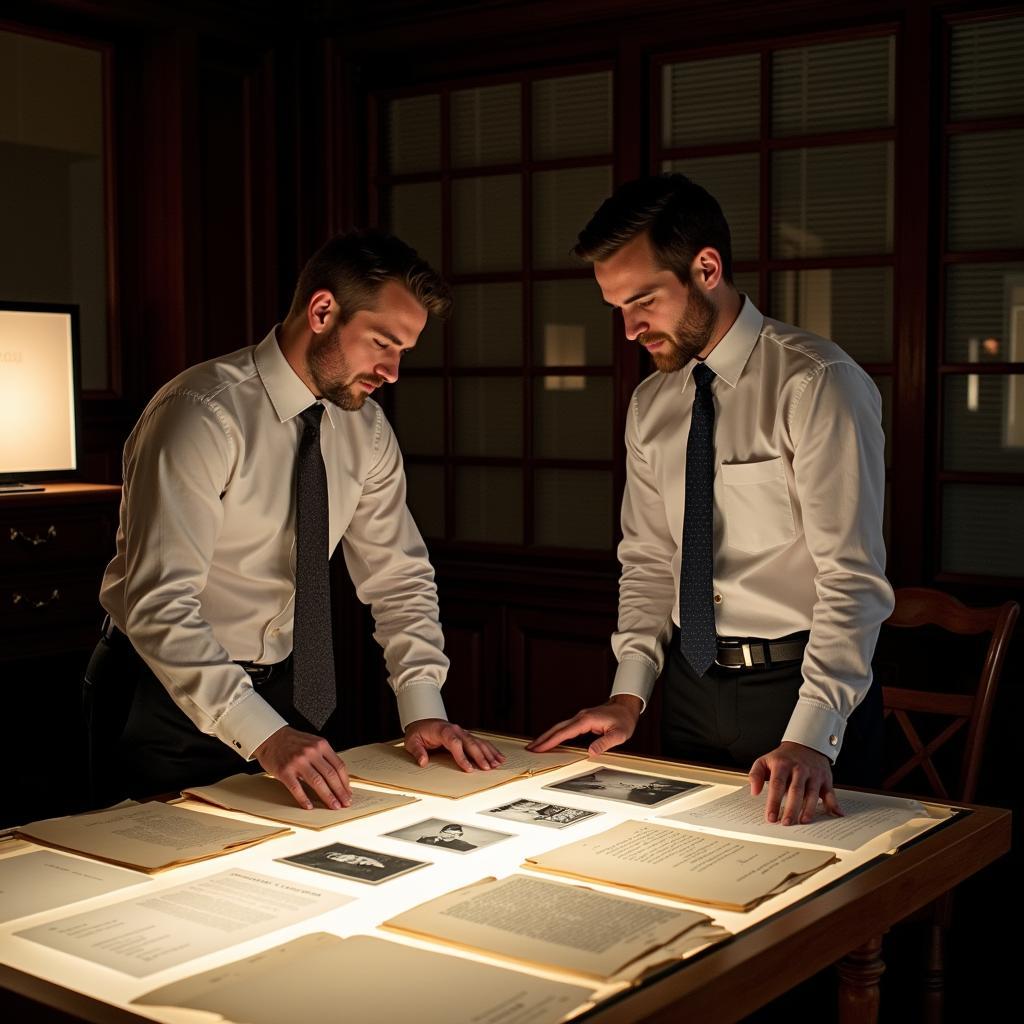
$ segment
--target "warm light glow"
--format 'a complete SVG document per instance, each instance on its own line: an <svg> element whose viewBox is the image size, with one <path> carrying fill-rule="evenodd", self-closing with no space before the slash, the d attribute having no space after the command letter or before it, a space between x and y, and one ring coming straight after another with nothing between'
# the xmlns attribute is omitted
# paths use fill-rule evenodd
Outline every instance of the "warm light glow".
<svg viewBox="0 0 1024 1024"><path fill-rule="evenodd" d="M583 325L546 324L544 328L544 361L547 366L582 366L585 362L585 349L586 331ZM544 390L583 390L585 386L585 376L544 376Z"/></svg>
<svg viewBox="0 0 1024 1024"><path fill-rule="evenodd" d="M61 312L12 311L0 309L0 475L46 472L71 471L77 468L75 433L75 393L71 315Z"/></svg>

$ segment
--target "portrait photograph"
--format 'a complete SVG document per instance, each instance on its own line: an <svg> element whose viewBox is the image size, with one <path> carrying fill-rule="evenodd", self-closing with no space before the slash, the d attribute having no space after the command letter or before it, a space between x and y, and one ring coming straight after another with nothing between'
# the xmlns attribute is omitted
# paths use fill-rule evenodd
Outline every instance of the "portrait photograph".
<svg viewBox="0 0 1024 1024"><path fill-rule="evenodd" d="M511 837L508 833L493 831L476 826L450 821L446 819L430 818L385 834L387 838L392 838L458 853L468 853Z"/></svg>
<svg viewBox="0 0 1024 1024"><path fill-rule="evenodd" d="M520 799L481 812L514 821L539 825L551 828L562 829L579 822L600 815L601 812L570 807L538 800Z"/></svg>
<svg viewBox="0 0 1024 1024"><path fill-rule="evenodd" d="M684 793L703 788L703 783L605 768L602 768L543 787L547 789L568 792L621 802L637 803L646 806L657 806L675 799Z"/></svg>
<svg viewBox="0 0 1024 1024"><path fill-rule="evenodd" d="M293 865L370 884L378 884L425 866L431 862L414 860L340 843L335 843L287 857L277 858L279 862Z"/></svg>

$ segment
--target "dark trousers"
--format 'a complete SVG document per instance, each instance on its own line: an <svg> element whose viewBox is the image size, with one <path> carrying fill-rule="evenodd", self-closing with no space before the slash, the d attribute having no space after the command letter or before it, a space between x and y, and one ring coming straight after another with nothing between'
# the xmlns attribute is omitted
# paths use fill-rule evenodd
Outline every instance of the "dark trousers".
<svg viewBox="0 0 1024 1024"><path fill-rule="evenodd" d="M184 787L208 784L237 773L260 771L258 761L248 762L218 738L202 733L172 700L168 693L122 633L102 637L94 650L84 675L82 697L89 744L90 802L93 807L105 806L127 797L144 797L180 791ZM317 731L293 709L291 663L289 658L264 682L253 681L257 690L293 727L309 732Z"/></svg>
<svg viewBox="0 0 1024 1024"><path fill-rule="evenodd" d="M800 663L765 669L730 669L713 665L703 677L695 676L679 649L677 630L667 651L662 720L662 750L669 757L748 771L755 760L779 746L797 700L802 678ZM850 716L839 755L833 768L834 783L874 788L881 785L883 725L880 685L873 684L867 695Z"/></svg>

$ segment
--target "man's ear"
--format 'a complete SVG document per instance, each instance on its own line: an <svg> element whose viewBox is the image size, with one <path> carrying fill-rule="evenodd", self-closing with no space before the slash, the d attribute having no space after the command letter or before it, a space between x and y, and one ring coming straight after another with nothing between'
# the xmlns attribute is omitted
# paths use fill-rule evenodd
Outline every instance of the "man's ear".
<svg viewBox="0 0 1024 1024"><path fill-rule="evenodd" d="M709 246L704 248L697 253L691 265L691 279L699 284L705 292L709 292L718 286L722 279L722 261L720 253L714 248Z"/></svg>
<svg viewBox="0 0 1024 1024"><path fill-rule="evenodd" d="M328 289L320 289L313 294L307 304L307 320L310 330L315 334L321 334L330 327L338 307L333 295Z"/></svg>

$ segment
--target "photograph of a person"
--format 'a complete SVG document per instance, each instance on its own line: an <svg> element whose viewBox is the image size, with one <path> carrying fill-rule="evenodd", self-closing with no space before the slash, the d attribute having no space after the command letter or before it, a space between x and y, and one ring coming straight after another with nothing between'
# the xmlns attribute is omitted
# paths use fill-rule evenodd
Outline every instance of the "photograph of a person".
<svg viewBox="0 0 1024 1024"><path fill-rule="evenodd" d="M287 857L277 858L279 862L302 867L371 884L378 884L427 865L428 861L418 861L339 843L335 843Z"/></svg>
<svg viewBox="0 0 1024 1024"><path fill-rule="evenodd" d="M481 812L514 821L540 825L552 828L561 829L581 821L600 815L600 812L569 807L559 804L527 799L520 799Z"/></svg>
<svg viewBox="0 0 1024 1024"><path fill-rule="evenodd" d="M444 819L430 818L385 834L389 838L394 838L447 850L453 852L466 853L489 846L504 839L510 838L510 834L485 829L475 826L449 821Z"/></svg>
<svg viewBox="0 0 1024 1024"><path fill-rule="evenodd" d="M545 789L573 792L604 799L642 804L648 806L656 806L674 799L684 793L703 788L701 783L672 778L602 768L545 786Z"/></svg>

